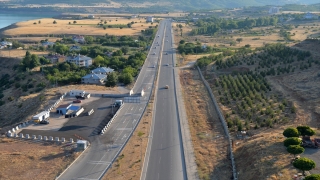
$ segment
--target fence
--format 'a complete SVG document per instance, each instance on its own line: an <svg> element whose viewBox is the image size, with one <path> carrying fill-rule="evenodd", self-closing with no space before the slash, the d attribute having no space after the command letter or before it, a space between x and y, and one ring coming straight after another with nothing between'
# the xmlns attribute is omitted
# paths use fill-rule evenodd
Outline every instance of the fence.
<svg viewBox="0 0 320 180"><path fill-rule="evenodd" d="M211 89L209 84L204 78L199 67L197 65L197 69L201 78L209 93L211 99L213 103L218 114L220 120L223 126L224 130L229 142L230 155L231 163L232 163L233 175L234 180L237 180L237 175L235 162L233 152L231 140L228 129L226 122L224 118L223 114L222 114L218 104L217 103Z"/></svg>

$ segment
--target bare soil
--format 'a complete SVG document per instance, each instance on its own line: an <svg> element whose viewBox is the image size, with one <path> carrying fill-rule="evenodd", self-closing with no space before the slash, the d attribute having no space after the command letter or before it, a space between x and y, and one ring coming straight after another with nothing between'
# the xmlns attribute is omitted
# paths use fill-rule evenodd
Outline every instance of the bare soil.
<svg viewBox="0 0 320 180"><path fill-rule="evenodd" d="M56 145L48 142L44 143L11 139L5 138L0 138L0 179L14 180L15 179L24 179L28 180L37 179L41 179L45 180L54 179L81 153L75 152L73 148L69 146Z"/></svg>
<svg viewBox="0 0 320 180"><path fill-rule="evenodd" d="M200 179L217 179L226 180L231 178L232 176L231 162L228 157L228 142L223 129L222 125L207 92L196 70L188 69L184 69L180 75L180 79L182 86L185 102L185 106L188 118L189 126L197 165Z"/></svg>

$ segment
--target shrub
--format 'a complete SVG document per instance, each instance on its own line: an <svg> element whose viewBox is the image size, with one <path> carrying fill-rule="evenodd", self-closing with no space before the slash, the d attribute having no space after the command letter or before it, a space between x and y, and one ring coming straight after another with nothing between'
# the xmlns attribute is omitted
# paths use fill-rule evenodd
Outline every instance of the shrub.
<svg viewBox="0 0 320 180"><path fill-rule="evenodd" d="M294 128L290 127L286 129L285 129L283 133L284 136L287 137L299 137L299 130L298 132L297 128Z"/></svg>

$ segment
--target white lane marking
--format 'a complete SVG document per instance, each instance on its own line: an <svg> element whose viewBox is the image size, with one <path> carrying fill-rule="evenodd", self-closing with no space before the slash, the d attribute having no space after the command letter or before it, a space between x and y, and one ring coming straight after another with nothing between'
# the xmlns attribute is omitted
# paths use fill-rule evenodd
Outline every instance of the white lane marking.
<svg viewBox="0 0 320 180"><path fill-rule="evenodd" d="M158 174L158 178L156 179L159 179L159 172Z"/></svg>
<svg viewBox="0 0 320 180"><path fill-rule="evenodd" d="M161 158L160 156L159 163L160 165L161 159Z"/></svg>
<svg viewBox="0 0 320 180"><path fill-rule="evenodd" d="M112 164L110 162L104 161L90 161L86 163L90 164Z"/></svg>
<svg viewBox="0 0 320 180"><path fill-rule="evenodd" d="M122 140L127 137L126 134L120 139Z"/></svg>

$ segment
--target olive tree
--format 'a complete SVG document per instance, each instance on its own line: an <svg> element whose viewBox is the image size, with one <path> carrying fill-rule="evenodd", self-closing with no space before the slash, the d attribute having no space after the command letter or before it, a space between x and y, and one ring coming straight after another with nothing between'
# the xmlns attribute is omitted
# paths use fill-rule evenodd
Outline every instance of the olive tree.
<svg viewBox="0 0 320 180"><path fill-rule="evenodd" d="M308 171L314 168L315 168L316 165L314 161L308 158L300 158L296 160L293 163L293 165L294 167L303 171L303 173L306 171Z"/></svg>
<svg viewBox="0 0 320 180"><path fill-rule="evenodd" d="M290 127L286 129L285 129L283 133L284 136L287 137L299 137L299 130L298 132L297 128L294 128Z"/></svg>

